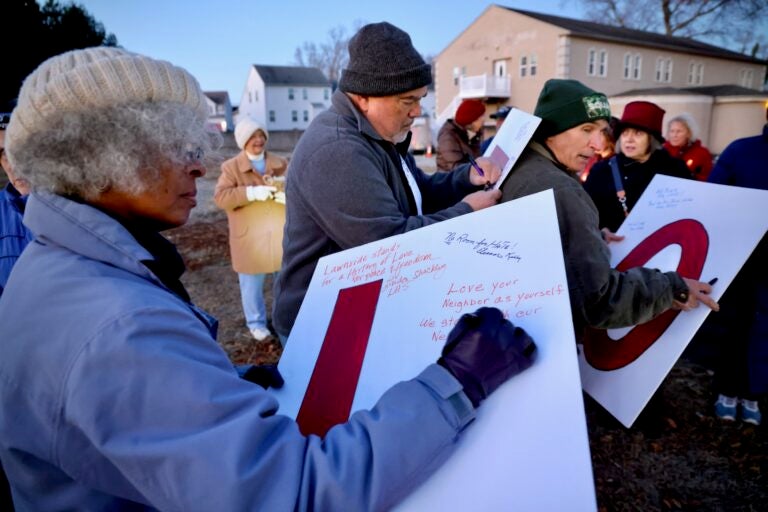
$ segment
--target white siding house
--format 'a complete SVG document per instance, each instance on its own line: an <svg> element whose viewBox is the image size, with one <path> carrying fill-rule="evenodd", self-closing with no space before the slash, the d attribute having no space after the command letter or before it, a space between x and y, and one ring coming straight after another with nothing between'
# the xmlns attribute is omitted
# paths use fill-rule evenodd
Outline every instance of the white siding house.
<svg viewBox="0 0 768 512"><path fill-rule="evenodd" d="M205 91L206 101L209 115L208 120L208 125L217 130L223 132L231 132L234 128L232 107L228 93L225 91Z"/></svg>
<svg viewBox="0 0 768 512"><path fill-rule="evenodd" d="M331 85L319 68L260 65L251 66L240 103L238 116L248 116L266 127L269 133L285 131L304 131L315 117L330 106Z"/></svg>

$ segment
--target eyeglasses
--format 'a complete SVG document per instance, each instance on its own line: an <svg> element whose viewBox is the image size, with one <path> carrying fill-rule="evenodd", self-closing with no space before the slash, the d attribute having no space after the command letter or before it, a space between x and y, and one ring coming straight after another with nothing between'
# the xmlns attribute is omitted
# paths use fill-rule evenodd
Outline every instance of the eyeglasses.
<svg viewBox="0 0 768 512"><path fill-rule="evenodd" d="M198 147L192 150L188 150L183 153L185 161L188 163L201 162L205 154L202 148Z"/></svg>

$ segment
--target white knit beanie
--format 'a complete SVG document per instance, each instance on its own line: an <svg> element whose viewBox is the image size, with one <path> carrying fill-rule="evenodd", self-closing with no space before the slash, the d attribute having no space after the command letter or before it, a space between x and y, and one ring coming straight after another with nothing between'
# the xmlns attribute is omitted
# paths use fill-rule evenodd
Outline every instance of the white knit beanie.
<svg viewBox="0 0 768 512"><path fill-rule="evenodd" d="M237 146L243 150L245 145L252 136L257 130L261 130L264 134L267 141L269 137L267 130L258 123L250 118L246 117L237 123L234 134Z"/></svg>
<svg viewBox="0 0 768 512"><path fill-rule="evenodd" d="M26 78L21 87L17 105L13 112L6 136L6 142L12 151L14 145L20 145L30 137L47 129L51 118L67 112L75 112L137 102L176 102L189 106L198 113L202 120L208 116L205 98L196 79L185 70L168 62L154 59L113 47L94 47L64 53L46 60Z"/></svg>

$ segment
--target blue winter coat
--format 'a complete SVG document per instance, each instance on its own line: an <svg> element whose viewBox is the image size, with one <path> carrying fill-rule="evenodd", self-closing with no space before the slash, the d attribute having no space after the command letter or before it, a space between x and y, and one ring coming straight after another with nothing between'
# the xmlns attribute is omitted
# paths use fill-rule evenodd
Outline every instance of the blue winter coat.
<svg viewBox="0 0 768 512"><path fill-rule="evenodd" d="M1 297L11 271L22 251L33 238L32 234L22 223L26 198L21 196L12 184L8 183L0 193L0 295Z"/></svg>
<svg viewBox="0 0 768 512"><path fill-rule="evenodd" d="M461 430L475 415L458 382L443 368L432 364L416 379L398 384L384 395L372 412L356 413L348 423L332 428L324 438L301 436L294 420L277 414L278 404L268 392L240 378L215 340L213 319L169 290L141 261L153 258L120 223L92 207L57 196L32 193L24 222L38 235L19 260L0 304L3 352L0 362L0 458L10 481L17 510L127 510L206 511L387 510L416 487L450 454Z"/></svg>
<svg viewBox="0 0 768 512"><path fill-rule="evenodd" d="M765 235L732 283L721 302L721 313L724 323L732 323L733 330L737 331L741 329L748 332L749 382L751 392L757 394L768 394L768 268L765 263L768 259L768 235ZM762 135L737 140L728 145L718 159L708 179L708 182L758 189L768 190L768 124L765 124ZM766 216L768 212L768 208L755 214Z"/></svg>

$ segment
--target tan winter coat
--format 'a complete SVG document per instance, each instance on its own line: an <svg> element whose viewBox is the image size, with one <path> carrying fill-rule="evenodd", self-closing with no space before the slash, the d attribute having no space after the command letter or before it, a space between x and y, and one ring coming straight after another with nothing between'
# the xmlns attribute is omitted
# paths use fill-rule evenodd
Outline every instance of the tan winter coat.
<svg viewBox="0 0 768 512"><path fill-rule="evenodd" d="M215 187L214 202L228 214L230 252L233 268L237 273L252 274L268 273L279 270L282 257L282 241L285 218L285 206L270 199L266 201L247 201L246 186L268 185L270 184L284 191L283 181L273 179L284 175L288 164L285 159L265 152L266 168L264 177L254 170L245 152L241 151L238 155L224 162L221 167L221 174Z"/></svg>

